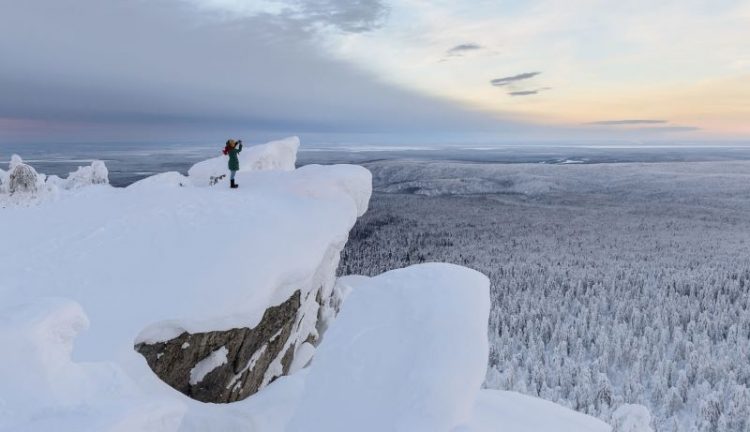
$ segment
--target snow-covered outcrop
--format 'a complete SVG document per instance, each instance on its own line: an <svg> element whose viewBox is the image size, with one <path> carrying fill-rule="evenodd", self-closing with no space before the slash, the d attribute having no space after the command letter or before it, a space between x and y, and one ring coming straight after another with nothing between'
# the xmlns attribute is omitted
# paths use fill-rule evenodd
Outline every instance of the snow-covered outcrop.
<svg viewBox="0 0 750 432"><path fill-rule="evenodd" d="M292 171L245 171L238 174L242 189L197 187L178 174L162 174L125 188L69 188L63 198L30 207L3 209L0 235L6 245L13 245L13 252L0 261L0 304L13 307L47 297L63 297L79 303L92 326L77 339L73 358L84 361L106 360L114 362L127 375L140 368L144 359L132 349L137 345L155 371L174 387L199 399L221 402L243 399L287 372L305 365L322 329L339 304L334 286L339 254L358 215L365 212L371 188L369 171L357 166L308 166ZM191 372L207 355L224 347L228 360L191 383ZM258 154L263 163L245 158L247 165L271 167L274 144L267 144L262 152L253 152L249 146L243 154ZM278 142L281 168L294 159L285 153L295 139ZM102 170L93 165L92 170L80 170L70 178L97 180Z"/></svg>
<svg viewBox="0 0 750 432"><path fill-rule="evenodd" d="M106 186L64 189L59 199L1 209L0 238L13 249L0 262L0 345L10 348L0 358L0 431L254 431L376 431L483 432L500 428L501 400L533 419L546 418L555 431L609 432L605 424L551 404L540 413L538 400L480 389L487 366L488 279L478 272L453 265L431 264L397 270L372 278L348 277L336 282L335 275L340 252L357 217L366 211L371 189L371 173L358 166L308 166L289 170L287 149L296 139L270 144L257 153L263 167L274 167L273 154L284 155L277 168L238 172L239 189L220 188L174 173L160 174L123 189ZM517 431L533 430L516 418ZM94 181L96 167L81 176ZM230 404L206 404L201 401L237 402Z"/></svg>

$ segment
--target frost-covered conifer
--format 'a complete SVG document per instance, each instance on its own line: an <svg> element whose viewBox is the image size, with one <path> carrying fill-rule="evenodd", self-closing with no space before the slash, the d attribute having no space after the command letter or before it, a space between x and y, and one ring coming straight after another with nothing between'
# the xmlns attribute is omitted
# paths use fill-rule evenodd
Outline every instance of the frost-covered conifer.
<svg viewBox="0 0 750 432"><path fill-rule="evenodd" d="M8 190L10 194L24 193L33 194L37 192L39 188L39 179L35 170L30 166L18 161L18 163L11 163L12 168L8 177Z"/></svg>

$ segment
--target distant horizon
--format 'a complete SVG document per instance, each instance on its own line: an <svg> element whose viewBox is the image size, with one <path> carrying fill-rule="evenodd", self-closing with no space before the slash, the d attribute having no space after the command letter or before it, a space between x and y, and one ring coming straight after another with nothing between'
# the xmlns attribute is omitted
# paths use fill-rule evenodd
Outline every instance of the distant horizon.
<svg viewBox="0 0 750 432"><path fill-rule="evenodd" d="M656 144L630 143L610 144L510 143L491 145L479 143L416 145L405 145L401 143L381 144L310 142L303 139L297 158L297 165L342 163L368 166L375 161L452 162L483 164L545 164L558 165L583 164L741 161L750 161L750 145L704 144ZM17 144L0 144L0 170L6 170L12 154L17 154L40 173L65 177L79 167L91 164L95 160L103 161L109 170L109 180L115 186L126 186L143 178L169 171L175 171L185 174L192 165L203 160L221 155L222 141L212 143L202 142L193 144L175 143L141 143ZM261 144L253 140L246 140L246 145Z"/></svg>
<svg viewBox="0 0 750 432"><path fill-rule="evenodd" d="M368 134L355 135L369 137L365 139L357 139L351 136L343 137L338 133L330 136L316 134L312 136L307 134L279 133L251 133L243 135L224 135L220 137L200 139L188 138L150 139L112 139L60 140L52 138L44 140L26 141L22 140L4 141L0 140L0 151L3 147L44 145L48 146L114 146L123 145L146 146L213 146L220 145L229 138L243 139L247 144L258 144L291 136L300 136L302 149L317 149L326 148L339 149L348 147L362 151L367 148L380 147L413 149L483 147L489 148L530 147L631 148L693 148L750 147L750 138L718 139L671 140L667 139L633 140L620 138L604 139L528 139L508 137L502 140L490 141L485 138L475 139L452 139L400 138L392 136Z"/></svg>

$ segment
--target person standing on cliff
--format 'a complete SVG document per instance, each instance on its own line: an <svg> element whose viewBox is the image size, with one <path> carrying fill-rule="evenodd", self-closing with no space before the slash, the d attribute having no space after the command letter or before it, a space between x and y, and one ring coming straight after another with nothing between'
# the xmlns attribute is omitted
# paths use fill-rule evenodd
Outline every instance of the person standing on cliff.
<svg viewBox="0 0 750 432"><path fill-rule="evenodd" d="M226 143L226 145L223 151L224 155L229 155L228 168L230 172L230 188L236 188L239 186L235 181L235 177L236 173L239 169L239 162L238 155L242 150L242 141L240 140L229 139Z"/></svg>

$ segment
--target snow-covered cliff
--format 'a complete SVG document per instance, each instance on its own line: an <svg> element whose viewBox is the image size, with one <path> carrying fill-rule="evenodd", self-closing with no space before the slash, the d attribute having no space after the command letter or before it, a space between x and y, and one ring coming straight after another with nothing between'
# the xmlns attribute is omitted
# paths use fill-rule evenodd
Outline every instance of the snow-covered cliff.
<svg viewBox="0 0 750 432"><path fill-rule="evenodd" d="M468 431L495 430L500 401L511 401L519 413L535 404L511 395L479 390L487 363L488 280L478 272L451 265L430 264L391 272L374 278L334 278L339 254L356 219L366 211L371 191L371 173L358 166L307 166L294 170L297 138L264 145L246 153L237 190L230 190L218 173L220 158L196 165L186 177L174 172L153 176L121 190L99 179L106 168L97 164L64 180L36 178L35 182L55 193L30 205L10 205L0 210L0 235L4 252L0 265L0 384L0 430L117 431L347 431L351 430ZM607 425L556 406L547 419L560 431L608 431ZM39 191L16 192L13 203ZM232 404L205 404L188 397L207 401L240 401ZM348 294L339 319L332 319Z"/></svg>

